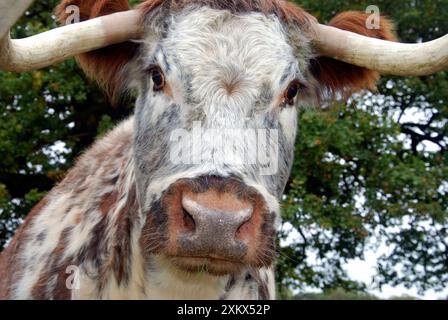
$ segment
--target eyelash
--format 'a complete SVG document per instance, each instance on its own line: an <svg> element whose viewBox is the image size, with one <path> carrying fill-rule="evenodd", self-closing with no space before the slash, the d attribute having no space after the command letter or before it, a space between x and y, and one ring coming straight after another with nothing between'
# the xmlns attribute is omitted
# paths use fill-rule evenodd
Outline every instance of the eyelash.
<svg viewBox="0 0 448 320"><path fill-rule="evenodd" d="M152 66L147 69L147 73L149 74L154 85L153 90L156 91L162 91L166 85L165 76L160 67L156 66Z"/></svg>
<svg viewBox="0 0 448 320"><path fill-rule="evenodd" d="M289 84L287 88L284 92L284 102L285 104L290 106L294 106L295 102L295 100L301 91L304 87L304 85L300 82L298 80L294 80Z"/></svg>

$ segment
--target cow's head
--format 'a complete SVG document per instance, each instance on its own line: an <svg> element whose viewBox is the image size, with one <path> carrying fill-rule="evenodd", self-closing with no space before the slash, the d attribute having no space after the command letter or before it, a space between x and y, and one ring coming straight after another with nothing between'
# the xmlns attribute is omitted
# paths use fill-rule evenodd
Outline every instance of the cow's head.
<svg viewBox="0 0 448 320"><path fill-rule="evenodd" d="M135 113L134 160L139 203L143 220L140 244L146 254L155 253L179 268L192 272L204 270L217 275L232 273L246 267L271 266L274 256L275 232L280 220L279 201L291 170L297 126L297 110L301 107L316 104L328 98L345 97L354 91L374 87L378 74L375 70L401 75L422 75L445 69L448 60L440 48L446 45L446 37L431 45L412 47L374 39L393 40L390 22L383 17L378 25L367 28L368 15L357 12L342 13L332 20L329 26L319 25L314 18L296 6L281 0L147 0L135 11L131 11L126 0L64 0L57 10L59 21L71 23L78 8L81 20L90 21L51 34L57 41L41 38L26 42L11 42L6 36L0 42L0 69L19 71L45 66L76 53L85 72L98 81L114 100L128 90L135 90L138 94ZM37 47L33 57L19 53L38 41L46 41L55 53L39 52L44 46ZM4 28L11 26L10 20L0 21L0 39ZM20 0L21 7L32 0ZM132 37L139 39L131 42L122 42ZM405 55L406 59L397 59L398 55Z"/></svg>
<svg viewBox="0 0 448 320"><path fill-rule="evenodd" d="M297 124L297 108L320 100L323 94L342 93L373 85L377 76L375 72L343 65L316 57L311 50L309 33L314 19L299 8L276 0L250 0L155 1L144 2L140 9L143 14L144 35L138 43L121 45L81 56L80 61L87 72L102 83L114 97L126 89L136 89L138 95L135 112L134 160L139 202L145 223L140 241L145 252L159 254L184 270L195 272L203 270L213 274L234 273L244 267L260 267L272 265L274 254L275 234L280 218L279 201L288 179L292 165ZM127 1L81 1L81 16L90 17L126 8ZM337 19L337 23L344 23L356 31L364 28L365 14L351 13ZM371 34L383 38L391 38L388 22L383 20L382 29ZM78 1L65 1L61 7L62 19L66 18L65 7Z"/></svg>

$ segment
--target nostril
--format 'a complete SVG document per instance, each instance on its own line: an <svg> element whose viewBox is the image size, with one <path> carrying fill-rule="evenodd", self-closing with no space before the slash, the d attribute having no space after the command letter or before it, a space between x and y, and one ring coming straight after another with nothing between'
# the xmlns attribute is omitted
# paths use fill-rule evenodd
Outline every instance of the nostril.
<svg viewBox="0 0 448 320"><path fill-rule="evenodd" d="M194 231L196 227L196 224L194 219L190 213L184 208L182 207L183 218L184 228L190 231Z"/></svg>
<svg viewBox="0 0 448 320"><path fill-rule="evenodd" d="M241 226L240 225L236 231L236 236L242 236L248 233L251 225L250 219L249 221L244 222Z"/></svg>
<svg viewBox="0 0 448 320"><path fill-rule="evenodd" d="M239 238L243 237L248 234L250 233L250 229L251 229L253 225L250 218L249 219L242 223L238 228L236 232L236 237Z"/></svg>

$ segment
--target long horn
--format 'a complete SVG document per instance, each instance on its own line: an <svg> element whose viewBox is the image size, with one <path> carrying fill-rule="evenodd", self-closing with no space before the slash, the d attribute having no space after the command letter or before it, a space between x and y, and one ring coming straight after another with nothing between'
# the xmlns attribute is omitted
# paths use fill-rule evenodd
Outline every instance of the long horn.
<svg viewBox="0 0 448 320"><path fill-rule="evenodd" d="M2 0L0 3L0 39L4 37L6 34L25 11L31 4L34 0Z"/></svg>
<svg viewBox="0 0 448 320"><path fill-rule="evenodd" d="M10 40L9 33L0 40L0 70L18 72L39 69L64 60L72 56L98 49L111 45L127 41L134 38L140 38L142 30L140 22L140 13L136 10L131 10L120 12L74 24L69 25L51 30L28 38L16 40ZM21 1L24 3L33 1Z"/></svg>
<svg viewBox="0 0 448 320"><path fill-rule="evenodd" d="M422 76L432 74L441 71L448 70L448 35L426 43L410 44L399 43L381 40L364 36L347 31L342 30L329 26L318 24L315 29L315 37L313 42L317 50L321 55L330 57L355 65L378 71L383 74L402 76Z"/></svg>

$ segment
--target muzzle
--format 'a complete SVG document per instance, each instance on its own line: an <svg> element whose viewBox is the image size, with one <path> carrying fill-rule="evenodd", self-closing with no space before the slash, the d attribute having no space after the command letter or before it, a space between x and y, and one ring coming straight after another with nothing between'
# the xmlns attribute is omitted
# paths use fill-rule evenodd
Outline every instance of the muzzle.
<svg viewBox="0 0 448 320"><path fill-rule="evenodd" d="M152 219L152 224L163 223L165 231L164 241L158 252L171 258L172 262L179 267L192 272L207 271L213 274L223 274L234 273L248 265L260 267L271 265L274 255L274 244L275 234L274 225L275 213L269 212L266 202L262 196L255 188L247 186L241 179L234 177L225 178L214 176L204 176L194 179L182 179L173 184L162 196L159 202L149 214L159 219Z"/></svg>

